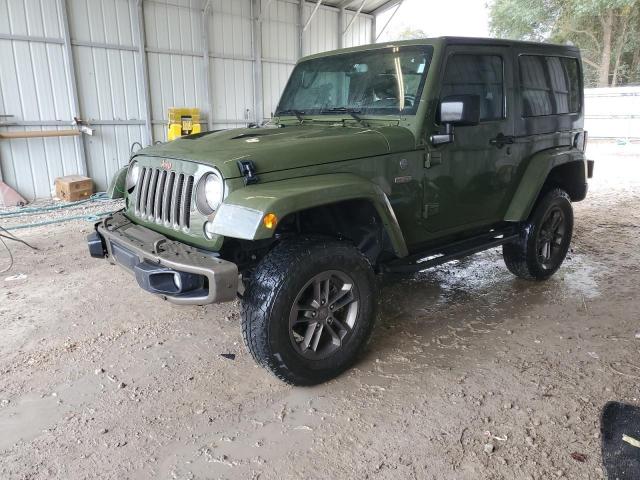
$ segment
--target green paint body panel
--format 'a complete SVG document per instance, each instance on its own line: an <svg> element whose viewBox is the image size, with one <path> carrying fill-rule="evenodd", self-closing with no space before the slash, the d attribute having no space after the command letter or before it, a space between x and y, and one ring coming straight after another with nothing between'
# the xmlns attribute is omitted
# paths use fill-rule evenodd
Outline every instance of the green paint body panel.
<svg viewBox="0 0 640 480"><path fill-rule="evenodd" d="M260 174L305 167L313 167L323 164L370 157L414 148L415 142L413 135L405 128L385 126L388 122L369 128L363 128L353 120L345 121L327 118L320 122L310 121L304 124L290 124L282 128L246 128L220 131L195 138L183 138L141 150L136 154L197 162L214 166L219 170L226 179L240 177L237 160L251 160Z"/></svg>
<svg viewBox="0 0 640 480"><path fill-rule="evenodd" d="M215 232L237 232L236 238L255 240L267 238L273 234L256 221L257 214L276 213L280 218L306 208L353 199L366 199L374 205L386 228L396 256L403 257L429 243L448 241L506 222L525 221L552 167L572 161L586 162L583 153L574 146L577 136L583 132L583 112L528 118L523 116L519 80L518 57L524 54L574 57L581 67L579 51L575 47L500 40L444 37L357 47L314 55L301 60L353 52L395 48L410 45L429 45L434 50L415 115L363 115L364 125L347 114L309 115L301 123L293 114L276 118L268 126L208 132L139 150L131 157L145 166L159 168L168 162L174 171L198 177L205 172L217 171L224 180L225 195L220 217L201 214L193 198L190 207L190 227L179 229L138 216L134 208L138 191L125 195L127 201L126 214L130 219L172 238L210 251L220 251L225 235L217 234L209 241L203 231L206 221L214 222ZM448 60L455 54L497 55L503 63L505 101L503 118L471 126L455 127L454 142L435 146L429 140L431 135L443 132L437 121L437 111L442 95L444 73ZM246 187L238 166L238 160L251 160L260 182ZM515 139L513 144L499 148L489 142L501 134ZM119 171L114 188L117 192L125 176ZM233 211L243 218L243 225L235 225Z"/></svg>
<svg viewBox="0 0 640 480"><path fill-rule="evenodd" d="M123 167L116 172L113 177L110 183L107 191L107 195L112 199L117 199L124 198L125 194L125 188L126 178L128 167Z"/></svg>
<svg viewBox="0 0 640 480"><path fill-rule="evenodd" d="M407 249L401 229L385 194L376 184L355 175L346 173L310 176L253 185L232 192L225 201L225 205L240 206L260 213L259 220L267 213L275 213L280 220L292 213L310 208L347 200L360 199L369 201L375 208L389 236L395 252L399 256L407 255ZM269 230L260 222L255 230L246 232L242 238L253 240L269 238L273 235L273 230Z"/></svg>
<svg viewBox="0 0 640 480"><path fill-rule="evenodd" d="M533 208L535 202L551 170L556 167L571 162L581 162L586 167L585 155L580 151L570 147L557 147L552 149L543 151L536 154L530 158L522 179L510 203L507 211L505 215L505 220L514 222L526 220L529 216Z"/></svg>

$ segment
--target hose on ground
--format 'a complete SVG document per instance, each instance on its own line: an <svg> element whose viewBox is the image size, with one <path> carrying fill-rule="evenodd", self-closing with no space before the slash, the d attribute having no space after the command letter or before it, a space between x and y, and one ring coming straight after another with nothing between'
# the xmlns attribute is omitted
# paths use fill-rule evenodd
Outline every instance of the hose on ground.
<svg viewBox="0 0 640 480"><path fill-rule="evenodd" d="M34 207L20 208L16 210L12 210L7 212L0 212L0 219L10 218L40 214L41 213L74 207L91 202L98 202L111 201L111 199L106 192L97 192L86 199L62 204L43 207Z"/></svg>

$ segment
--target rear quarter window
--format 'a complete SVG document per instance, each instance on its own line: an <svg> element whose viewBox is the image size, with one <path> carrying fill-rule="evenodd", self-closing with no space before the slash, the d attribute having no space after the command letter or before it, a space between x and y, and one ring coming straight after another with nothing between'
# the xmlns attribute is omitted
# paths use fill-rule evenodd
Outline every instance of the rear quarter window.
<svg viewBox="0 0 640 480"><path fill-rule="evenodd" d="M521 55L519 59L520 77L520 86L522 101L522 117L531 117L575 113L580 111L580 103L581 99L580 92L579 67L577 58L537 55Z"/></svg>

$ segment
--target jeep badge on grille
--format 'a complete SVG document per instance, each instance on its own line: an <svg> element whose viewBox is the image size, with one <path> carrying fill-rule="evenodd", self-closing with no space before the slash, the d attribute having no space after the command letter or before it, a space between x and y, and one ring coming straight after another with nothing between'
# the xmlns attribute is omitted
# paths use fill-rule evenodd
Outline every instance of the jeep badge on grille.
<svg viewBox="0 0 640 480"><path fill-rule="evenodd" d="M172 163L166 160L163 160L161 164L161 166L164 170L168 171L171 170L172 166Z"/></svg>

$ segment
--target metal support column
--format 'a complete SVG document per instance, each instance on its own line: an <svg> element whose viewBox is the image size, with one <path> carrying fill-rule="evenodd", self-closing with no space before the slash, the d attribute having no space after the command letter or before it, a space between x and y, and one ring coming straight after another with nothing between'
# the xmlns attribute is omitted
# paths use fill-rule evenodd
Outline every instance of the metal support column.
<svg viewBox="0 0 640 480"><path fill-rule="evenodd" d="M64 61L70 83L70 95L72 115L77 118L81 118L77 84L77 79L74 62L70 34L70 29L68 17L68 8L66 0L58 0L59 4L59 9L62 15L62 26L64 43L63 46L63 53ZM82 171L77 173L84 175L88 175L88 166L83 136L78 136L79 150Z"/></svg>
<svg viewBox="0 0 640 480"><path fill-rule="evenodd" d="M345 7L341 7L338 11L338 27L337 31L338 35L338 48L344 48L344 23L345 11Z"/></svg>
<svg viewBox="0 0 640 480"><path fill-rule="evenodd" d="M304 8L305 0L299 0L298 9L298 24L297 28L298 36L298 60L304 55L304 32L303 28L304 20Z"/></svg>
<svg viewBox="0 0 640 480"><path fill-rule="evenodd" d="M211 100L210 64L209 37L209 12L210 0L203 0L204 4L202 13L203 61L203 76L205 87L204 96L204 100L207 110L207 130L213 130L213 106Z"/></svg>
<svg viewBox="0 0 640 480"><path fill-rule="evenodd" d="M372 44L376 43L377 36L376 32L377 28L377 16L373 14L371 23L370 42Z"/></svg>
<svg viewBox="0 0 640 480"><path fill-rule="evenodd" d="M151 107L150 90L148 64L147 58L145 32L144 17L144 9L143 0L137 0L137 6L136 10L137 20L138 51L140 59L140 77L142 80L141 85L142 91L140 93L142 98L145 111L145 125L143 143L150 146L153 142L153 137Z"/></svg>
<svg viewBox="0 0 640 480"><path fill-rule="evenodd" d="M263 106L263 92L262 69L262 28L260 20L260 14L261 0L252 0L251 4L252 30L252 44L254 63L254 104L255 122L259 125L264 121Z"/></svg>

